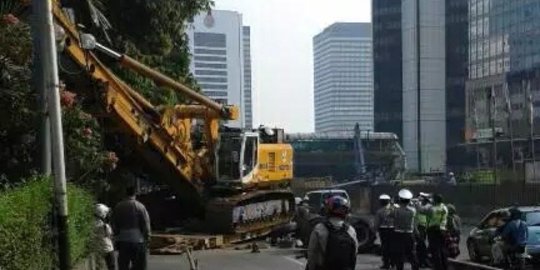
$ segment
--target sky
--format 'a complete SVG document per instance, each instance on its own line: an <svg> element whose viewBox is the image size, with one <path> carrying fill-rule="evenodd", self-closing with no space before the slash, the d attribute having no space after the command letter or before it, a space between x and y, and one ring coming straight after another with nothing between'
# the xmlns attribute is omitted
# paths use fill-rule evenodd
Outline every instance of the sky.
<svg viewBox="0 0 540 270"><path fill-rule="evenodd" d="M285 128L285 133L298 132L312 132L314 128L313 95L313 60L312 37L334 22L371 22L371 0L216 0L214 9L223 10L231 10L239 12L243 15L243 24L251 26L252 80L252 87L254 95L254 126L261 124Z"/></svg>

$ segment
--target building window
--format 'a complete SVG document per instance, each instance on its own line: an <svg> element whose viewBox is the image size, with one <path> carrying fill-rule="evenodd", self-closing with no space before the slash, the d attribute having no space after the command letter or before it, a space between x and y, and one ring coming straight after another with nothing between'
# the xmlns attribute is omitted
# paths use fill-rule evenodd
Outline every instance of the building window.
<svg viewBox="0 0 540 270"><path fill-rule="evenodd" d="M195 32L194 35L194 44L195 46L204 47L225 48L226 46L226 36L225 34L213 33Z"/></svg>
<svg viewBox="0 0 540 270"><path fill-rule="evenodd" d="M226 55L226 51L225 50L209 49L205 49L195 48L194 50L195 54L200 54L217 55Z"/></svg>
<svg viewBox="0 0 540 270"><path fill-rule="evenodd" d="M227 76L227 71L208 70L203 70L197 69L195 71L195 75L212 75Z"/></svg>

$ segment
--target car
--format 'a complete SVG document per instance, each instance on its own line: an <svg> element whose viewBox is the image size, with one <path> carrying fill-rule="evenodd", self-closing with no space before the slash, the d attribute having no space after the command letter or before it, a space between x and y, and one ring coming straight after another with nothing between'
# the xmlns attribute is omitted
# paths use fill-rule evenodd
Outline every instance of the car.
<svg viewBox="0 0 540 270"><path fill-rule="evenodd" d="M486 215L478 225L470 231L467 241L467 247L470 259L474 262L491 261L492 258L491 249L493 243L497 228L503 224L504 224L503 215L504 212L509 210L511 208L502 208L493 211ZM529 231L526 249L526 253L531 256L534 263L537 264L540 260L540 206L521 206L516 208L521 212L522 218L528 225L528 229Z"/></svg>
<svg viewBox="0 0 540 270"><path fill-rule="evenodd" d="M350 197L346 190L340 189L324 189L307 192L303 198L301 205L297 207L298 212L296 216L296 222L298 226L297 236L303 243L307 245L311 232L316 225L324 220L324 201L330 197L337 195L344 197L350 201ZM359 252L369 251L373 246L376 237L376 233L374 229L374 224L372 218L368 216L358 215L352 213L347 218L347 222L353 226L357 233L357 238L359 245Z"/></svg>

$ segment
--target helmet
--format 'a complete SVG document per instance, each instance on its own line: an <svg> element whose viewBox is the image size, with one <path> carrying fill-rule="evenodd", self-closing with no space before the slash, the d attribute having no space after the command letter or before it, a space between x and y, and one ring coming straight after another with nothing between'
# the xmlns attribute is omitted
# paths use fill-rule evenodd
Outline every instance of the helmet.
<svg viewBox="0 0 540 270"><path fill-rule="evenodd" d="M411 200L413 197L413 195L411 191L407 189L401 189L398 194L399 198L405 200Z"/></svg>
<svg viewBox="0 0 540 270"><path fill-rule="evenodd" d="M386 194L383 194L379 196L379 200L391 200L391 197L390 196Z"/></svg>
<svg viewBox="0 0 540 270"><path fill-rule="evenodd" d="M104 218L109 214L110 210L110 208L103 204L96 204L95 209L95 215L98 217L103 219Z"/></svg>
<svg viewBox="0 0 540 270"><path fill-rule="evenodd" d="M329 198L325 201L325 205L327 213L327 214L331 216L335 216L345 218L349 212L350 208L350 201L345 198L341 196L337 195L336 195Z"/></svg>
<svg viewBox="0 0 540 270"><path fill-rule="evenodd" d="M449 176L454 176L454 173L453 172L449 172Z"/></svg>
<svg viewBox="0 0 540 270"><path fill-rule="evenodd" d="M296 205L300 205L303 200L303 199L299 197L295 197L295 203Z"/></svg>
<svg viewBox="0 0 540 270"><path fill-rule="evenodd" d="M428 193L420 192L419 195L419 197L425 198L429 198L430 195Z"/></svg>
<svg viewBox="0 0 540 270"><path fill-rule="evenodd" d="M456 214L456 209L454 205L452 204L447 204L446 207L447 205L448 213L451 214Z"/></svg>
<svg viewBox="0 0 540 270"><path fill-rule="evenodd" d="M517 207L513 207L509 209L510 217L512 220L516 220L521 218L521 212Z"/></svg>

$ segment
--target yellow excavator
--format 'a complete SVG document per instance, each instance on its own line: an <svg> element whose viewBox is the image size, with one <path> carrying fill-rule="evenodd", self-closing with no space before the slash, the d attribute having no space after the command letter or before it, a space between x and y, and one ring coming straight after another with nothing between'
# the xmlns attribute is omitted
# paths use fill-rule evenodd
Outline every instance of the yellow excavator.
<svg viewBox="0 0 540 270"><path fill-rule="evenodd" d="M167 185L177 196L188 202L193 209L201 209L197 216L203 221L199 227L203 232L250 236L265 234L276 227L290 222L294 212L294 196L288 187L293 176L293 148L284 142L284 130L266 128L249 131L222 127L221 122L238 119L239 111L238 107L222 105L126 55L120 54L96 41L92 35L81 32L80 28L57 3L53 8L58 40L62 45L62 56L70 58L84 72L99 92L101 107L100 117L104 115L119 127L120 132L133 140L135 148L144 156L146 161L162 175L162 183ZM174 90L185 96L191 103L172 106L159 109L114 74L97 56L112 58L123 68L128 69L154 81L156 85ZM192 136L197 127L202 129L201 136Z"/></svg>

